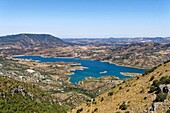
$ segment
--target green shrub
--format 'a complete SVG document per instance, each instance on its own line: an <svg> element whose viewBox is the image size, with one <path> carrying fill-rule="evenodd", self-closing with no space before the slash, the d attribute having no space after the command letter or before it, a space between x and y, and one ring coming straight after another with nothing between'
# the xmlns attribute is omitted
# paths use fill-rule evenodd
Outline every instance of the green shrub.
<svg viewBox="0 0 170 113"><path fill-rule="evenodd" d="M153 93L155 90L156 92L158 88L154 86L151 86L150 89L151 90L147 93Z"/></svg>
<svg viewBox="0 0 170 113"><path fill-rule="evenodd" d="M161 77L161 78L159 83L162 84L170 84L170 78L167 77L169 76L165 76Z"/></svg>
<svg viewBox="0 0 170 113"><path fill-rule="evenodd" d="M124 110L128 109L127 108L126 102L123 102L122 105L120 105L119 109Z"/></svg>
<svg viewBox="0 0 170 113"><path fill-rule="evenodd" d="M94 112L98 111L98 108L96 108L95 107Z"/></svg>
<svg viewBox="0 0 170 113"><path fill-rule="evenodd" d="M83 108L79 108L81 109L78 109L76 113L79 113L83 111Z"/></svg>
<svg viewBox="0 0 170 113"><path fill-rule="evenodd" d="M154 78L154 76L152 76L149 81L152 81Z"/></svg>
<svg viewBox="0 0 170 113"><path fill-rule="evenodd" d="M140 93L144 93L145 91L143 88L140 92Z"/></svg>
<svg viewBox="0 0 170 113"><path fill-rule="evenodd" d="M159 81L158 80L154 80L152 86L158 87L159 85Z"/></svg>
<svg viewBox="0 0 170 113"><path fill-rule="evenodd" d="M170 78L168 78L165 80L165 84L170 84Z"/></svg>
<svg viewBox="0 0 170 113"><path fill-rule="evenodd" d="M166 76L164 76L160 78L160 84L164 84L166 80L168 77Z"/></svg>
<svg viewBox="0 0 170 113"><path fill-rule="evenodd" d="M163 101L167 98L167 94L165 93L161 93L157 94L157 96L155 100L155 102L165 102Z"/></svg>
<svg viewBox="0 0 170 113"><path fill-rule="evenodd" d="M130 111L126 111L125 113L130 113Z"/></svg>
<svg viewBox="0 0 170 113"><path fill-rule="evenodd" d="M151 68L153 69L149 69L145 70L144 74L143 75L143 76L148 74L154 71L158 66L156 67Z"/></svg>
<svg viewBox="0 0 170 113"><path fill-rule="evenodd" d="M165 64L169 62L170 62L170 60L168 60L163 63Z"/></svg>
<svg viewBox="0 0 170 113"><path fill-rule="evenodd" d="M102 97L101 100L101 102L105 99Z"/></svg>
<svg viewBox="0 0 170 113"><path fill-rule="evenodd" d="M116 85L111 88L113 89L117 86Z"/></svg>
<svg viewBox="0 0 170 113"><path fill-rule="evenodd" d="M109 92L108 95L108 96L112 96L113 94L113 92Z"/></svg>
<svg viewBox="0 0 170 113"><path fill-rule="evenodd" d="M137 79L139 79L139 76L137 76Z"/></svg>
<svg viewBox="0 0 170 113"><path fill-rule="evenodd" d="M97 104L94 100L92 103L93 104Z"/></svg>
<svg viewBox="0 0 170 113"><path fill-rule="evenodd" d="M170 107L166 112L166 113L170 113Z"/></svg>

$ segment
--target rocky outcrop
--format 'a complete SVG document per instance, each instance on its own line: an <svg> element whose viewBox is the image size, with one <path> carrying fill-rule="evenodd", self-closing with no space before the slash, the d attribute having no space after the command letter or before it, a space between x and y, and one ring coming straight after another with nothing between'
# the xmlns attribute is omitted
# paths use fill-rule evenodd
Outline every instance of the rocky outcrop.
<svg viewBox="0 0 170 113"><path fill-rule="evenodd" d="M161 84L160 86L159 84L159 87L163 93L170 93L170 84L166 85L165 84Z"/></svg>

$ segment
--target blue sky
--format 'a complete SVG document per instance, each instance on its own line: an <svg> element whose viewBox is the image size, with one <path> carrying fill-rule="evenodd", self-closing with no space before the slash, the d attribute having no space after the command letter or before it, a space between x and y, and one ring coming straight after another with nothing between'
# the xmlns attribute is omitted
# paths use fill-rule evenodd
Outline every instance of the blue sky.
<svg viewBox="0 0 170 113"><path fill-rule="evenodd" d="M5 35L21 33L46 33L54 35L63 38L80 38L91 37L99 38L118 37L139 37L146 36L150 37L161 36L170 36L170 0L0 0L0 36Z"/></svg>

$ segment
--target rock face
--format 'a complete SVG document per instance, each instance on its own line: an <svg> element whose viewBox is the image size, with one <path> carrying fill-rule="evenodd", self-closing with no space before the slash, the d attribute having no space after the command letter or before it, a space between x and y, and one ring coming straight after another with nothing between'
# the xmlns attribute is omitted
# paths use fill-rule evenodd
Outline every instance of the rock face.
<svg viewBox="0 0 170 113"><path fill-rule="evenodd" d="M0 46L4 46L3 45L7 47L8 44L10 48L12 46L10 45L15 46L22 47L43 46L52 47L58 45L62 45L67 44L64 41L58 38L48 34L20 34L16 35L9 35L0 37Z"/></svg>
<svg viewBox="0 0 170 113"><path fill-rule="evenodd" d="M159 87L163 93L170 93L170 84L166 85L162 84L164 85L159 85Z"/></svg>

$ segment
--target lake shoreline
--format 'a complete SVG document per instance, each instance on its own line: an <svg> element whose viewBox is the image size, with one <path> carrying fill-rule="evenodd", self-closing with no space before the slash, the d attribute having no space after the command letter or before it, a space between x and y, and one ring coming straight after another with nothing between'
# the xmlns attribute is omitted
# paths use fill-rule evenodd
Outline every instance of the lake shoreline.
<svg viewBox="0 0 170 113"><path fill-rule="evenodd" d="M70 77L70 82L74 84L79 82L87 77L91 76L95 78L96 78L109 75L114 75L119 78L122 79L128 78L131 76L127 76L121 73L119 73L123 70L127 72L138 73L144 73L144 71L143 69L125 66L120 66L110 62L105 62L98 60L93 60L71 57L64 58L62 57L58 57L39 55L41 56L37 55L32 56L30 55L14 55L12 58L15 60L21 59L33 61L49 63L53 62L57 62L70 63L70 66L72 66L72 69L68 70L71 71L65 75ZM79 66L80 66L80 68L76 67Z"/></svg>
<svg viewBox="0 0 170 113"><path fill-rule="evenodd" d="M144 69L144 70L148 68L146 68L138 67L126 65L120 65L120 64L108 61L99 60L84 58L70 57L61 57L51 56L37 55L12 55L14 56L11 56L11 58L16 57L20 56L18 57L23 56L40 56L44 58L66 58L70 59L75 58L76 59L85 60L98 61L107 63L117 65L115 66L120 66L127 67L140 69Z"/></svg>

